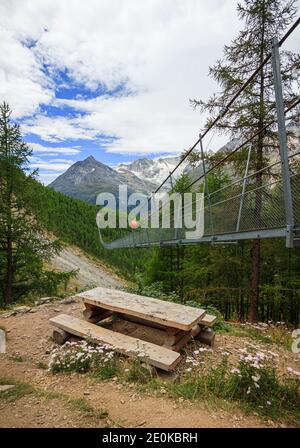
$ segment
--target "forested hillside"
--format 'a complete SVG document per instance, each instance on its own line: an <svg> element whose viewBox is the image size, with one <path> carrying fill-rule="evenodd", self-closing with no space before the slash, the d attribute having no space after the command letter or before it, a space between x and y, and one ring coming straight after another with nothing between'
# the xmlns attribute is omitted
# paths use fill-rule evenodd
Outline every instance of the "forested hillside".
<svg viewBox="0 0 300 448"><path fill-rule="evenodd" d="M104 248L100 242L96 221L97 207L77 199L72 198L43 185L34 179L30 179L31 184L28 196L28 205L41 224L49 231L66 243L73 244L78 246L88 253L100 258L112 265L126 277L133 277L138 265L143 266L145 259L149 257L147 250L127 249L120 251L111 251ZM117 231L108 228L105 233L112 238Z"/></svg>

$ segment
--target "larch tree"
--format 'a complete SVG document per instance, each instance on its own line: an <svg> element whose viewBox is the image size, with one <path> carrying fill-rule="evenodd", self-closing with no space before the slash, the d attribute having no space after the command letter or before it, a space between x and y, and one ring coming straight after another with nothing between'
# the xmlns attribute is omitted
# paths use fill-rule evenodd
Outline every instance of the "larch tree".
<svg viewBox="0 0 300 448"><path fill-rule="evenodd" d="M238 16L243 23L243 27L236 38L229 45L225 45L222 59L209 69L209 75L216 80L220 87L220 92L206 100L191 99L192 106L208 113L209 117L206 126L210 125L216 117L243 84L271 51L272 40L273 36L281 37L295 18L297 10L296 0L245 0L237 5ZM229 134L231 138L243 141L262 129L270 121L274 118L276 107L274 96L272 68L270 60L233 104L216 126L217 131ZM261 133L252 143L250 171L256 174L255 181L257 188L262 185L263 175L260 170L266 166L271 154L278 149L278 135L275 127L270 127ZM299 78L300 56L290 52L281 50L281 65L283 86L286 106L291 105L300 93L296 91ZM261 244L259 239L254 239L251 246L251 294L248 319L253 322L258 320ZM261 194L257 193L255 199L255 215L260 219L262 204Z"/></svg>
<svg viewBox="0 0 300 448"><path fill-rule="evenodd" d="M30 197L30 181L35 173L25 173L31 153L31 149L22 139L19 125L11 120L11 110L5 102L0 106L0 285L0 302L6 306L35 290L42 289L42 285L55 280L55 273L47 273L43 268L43 261L48 259L58 251L60 246L57 241L49 241L37 220L28 210L28 201L34 201L34 197Z"/></svg>

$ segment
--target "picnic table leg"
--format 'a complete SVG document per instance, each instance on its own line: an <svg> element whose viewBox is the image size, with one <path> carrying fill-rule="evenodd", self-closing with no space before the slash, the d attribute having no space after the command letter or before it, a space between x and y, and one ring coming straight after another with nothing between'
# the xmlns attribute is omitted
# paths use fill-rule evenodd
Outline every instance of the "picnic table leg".
<svg viewBox="0 0 300 448"><path fill-rule="evenodd" d="M59 328L55 328L53 331L53 339L58 345L62 345L68 340L71 338L72 334L69 333Z"/></svg>
<svg viewBox="0 0 300 448"><path fill-rule="evenodd" d="M109 317L113 314L113 312L109 310L91 305L87 304L83 304L85 305L85 309L83 312L84 319L91 323L96 323Z"/></svg>
<svg viewBox="0 0 300 448"><path fill-rule="evenodd" d="M175 328L168 327L164 329L166 330L165 331L164 346L167 347L171 347L174 345L184 336L185 332Z"/></svg>
<svg viewBox="0 0 300 448"><path fill-rule="evenodd" d="M215 338L215 334L213 330L212 329L202 325L198 324L197 325L197 329L195 326L193 330L193 335L194 339L198 340L203 343L210 346L214 346Z"/></svg>
<svg viewBox="0 0 300 448"><path fill-rule="evenodd" d="M174 351L179 351L193 338L207 345L212 346L214 345L215 335L211 329L198 324L193 327L193 329L189 331L184 331L173 328L165 328L165 335L166 333L165 340L163 346L170 349Z"/></svg>
<svg viewBox="0 0 300 448"><path fill-rule="evenodd" d="M177 352L180 351L181 348L188 343L192 336L191 331L184 331L174 328L168 327L165 331L165 338L163 346Z"/></svg>

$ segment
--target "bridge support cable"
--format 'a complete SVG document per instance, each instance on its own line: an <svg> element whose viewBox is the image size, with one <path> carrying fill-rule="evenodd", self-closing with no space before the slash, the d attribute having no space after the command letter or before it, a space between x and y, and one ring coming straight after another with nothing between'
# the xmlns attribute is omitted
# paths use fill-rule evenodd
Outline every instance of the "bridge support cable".
<svg viewBox="0 0 300 448"><path fill-rule="evenodd" d="M213 233L213 217L211 207L211 202L209 189L208 180L206 172L206 167L204 155L203 145L202 138L201 134L199 135L200 151L201 159L202 163L202 167L204 178L204 192L207 198L209 213L210 228L212 235Z"/></svg>
<svg viewBox="0 0 300 448"><path fill-rule="evenodd" d="M246 164L245 172L243 180L241 197L240 202L238 215L237 220L236 228L236 232L239 232L243 206L243 202L245 193L246 186L248 175L249 166L250 162L252 145L251 143L249 146L247 159Z"/></svg>

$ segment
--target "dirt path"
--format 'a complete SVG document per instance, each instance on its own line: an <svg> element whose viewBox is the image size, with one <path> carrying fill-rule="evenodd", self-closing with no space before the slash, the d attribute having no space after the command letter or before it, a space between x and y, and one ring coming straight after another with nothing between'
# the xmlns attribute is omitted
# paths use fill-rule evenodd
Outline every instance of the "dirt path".
<svg viewBox="0 0 300 448"><path fill-rule="evenodd" d="M227 411L215 410L209 407L205 402L197 403L191 403L184 401L139 394L134 387L125 386L112 381L96 381L88 376L75 374L69 375L54 375L43 368L49 362L49 355L52 344L50 339L51 329L48 319L60 312L70 313L79 316L83 305L78 302L70 304L55 302L36 307L33 313L20 314L5 318L0 316L0 325L8 331L7 354L0 354L0 378L9 378L27 383L45 392L53 394L59 393L71 399L83 399L96 411L103 409L107 410L108 415L105 419L87 415L88 414L77 409L69 409L68 399L47 398L47 394L41 398L36 398L35 394L26 395L9 403L0 395L0 427L9 426L29 426L33 427L60 426L66 427L75 426L93 426L154 427L251 427L274 426L272 422L264 423L256 416L247 416L235 408Z"/></svg>
<svg viewBox="0 0 300 448"><path fill-rule="evenodd" d="M31 393L14 400L0 399L0 428L32 428L47 427L51 428L68 427L103 427L107 425L106 419L95 418L87 416L84 412L74 409L67 402L60 399L53 399L41 396L38 394Z"/></svg>

